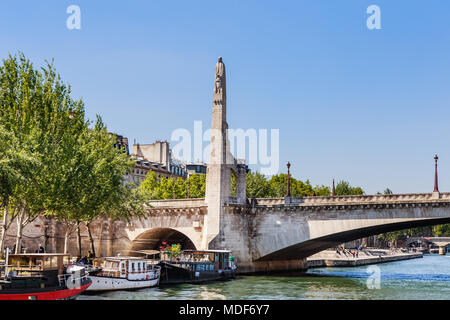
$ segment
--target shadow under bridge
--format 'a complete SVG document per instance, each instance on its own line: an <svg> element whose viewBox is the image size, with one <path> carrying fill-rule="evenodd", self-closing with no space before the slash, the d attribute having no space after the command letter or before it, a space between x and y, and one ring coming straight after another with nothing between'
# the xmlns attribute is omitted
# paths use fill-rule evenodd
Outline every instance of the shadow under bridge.
<svg viewBox="0 0 450 320"><path fill-rule="evenodd" d="M159 250L162 245L162 242L165 242L169 245L176 244L180 244L182 249L196 249L194 244L186 235L181 232L174 229L168 228L155 228L146 231L142 233L137 237L132 242L129 247L129 250L137 251L142 250Z"/></svg>

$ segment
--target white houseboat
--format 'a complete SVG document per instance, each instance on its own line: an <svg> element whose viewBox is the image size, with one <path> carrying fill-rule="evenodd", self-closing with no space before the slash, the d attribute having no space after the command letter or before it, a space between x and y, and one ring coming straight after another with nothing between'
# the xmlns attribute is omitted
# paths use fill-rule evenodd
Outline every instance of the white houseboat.
<svg viewBox="0 0 450 320"><path fill-rule="evenodd" d="M126 290L146 288L157 286L159 283L161 267L155 264L150 260L137 257L124 257L118 256L116 257L109 257L94 259L93 264L93 268L97 269L101 269L101 271L89 276L92 280L92 284L87 291L101 291L122 290Z"/></svg>

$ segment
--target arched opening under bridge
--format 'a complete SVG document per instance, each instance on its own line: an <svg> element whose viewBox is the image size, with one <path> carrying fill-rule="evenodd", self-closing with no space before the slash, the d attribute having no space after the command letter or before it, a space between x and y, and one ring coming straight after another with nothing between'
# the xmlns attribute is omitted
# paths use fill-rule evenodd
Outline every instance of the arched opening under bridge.
<svg viewBox="0 0 450 320"><path fill-rule="evenodd" d="M129 250L137 251L142 250L159 250L162 245L162 242L166 242L168 245L177 244L181 245L182 250L189 249L196 249L194 244L186 235L181 232L174 229L168 228L155 228L146 231L142 233L137 237L132 242L129 247Z"/></svg>
<svg viewBox="0 0 450 320"><path fill-rule="evenodd" d="M434 219L412 220L403 222L383 224L363 228L359 228L331 234L321 237L312 239L280 249L267 255L255 260L256 261L263 261L286 260L306 258L316 253L336 246L343 243L359 239L366 237L394 231L426 226L450 223L450 218L436 218Z"/></svg>

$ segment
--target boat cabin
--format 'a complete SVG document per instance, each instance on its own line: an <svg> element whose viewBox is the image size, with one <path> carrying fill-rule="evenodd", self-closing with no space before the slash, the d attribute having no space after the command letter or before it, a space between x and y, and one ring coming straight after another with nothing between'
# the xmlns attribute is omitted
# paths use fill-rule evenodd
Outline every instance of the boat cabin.
<svg viewBox="0 0 450 320"><path fill-rule="evenodd" d="M166 252L161 252L161 259L160 264L162 267L160 284L193 283L218 280L227 280L235 277L236 267L233 261L230 257L231 252L228 250L183 250L180 254L175 257L170 255Z"/></svg>
<svg viewBox="0 0 450 320"><path fill-rule="evenodd" d="M154 264L150 262L143 258L135 257L106 257L104 258L98 258L93 260L93 267L102 269L98 276L106 277L121 278L131 280L146 280L150 277L152 272L154 272Z"/></svg>
<svg viewBox="0 0 450 320"><path fill-rule="evenodd" d="M14 287L27 286L40 286L41 288L54 287L62 284L65 278L65 265L69 263L70 255L66 254L31 253L29 254L9 254L5 262L2 272L1 277L5 279L5 283L12 283L9 281L14 281ZM3 284L1 288L5 289L6 288Z"/></svg>
<svg viewBox="0 0 450 320"><path fill-rule="evenodd" d="M161 252L161 260L166 261L170 261L170 263L175 263L181 265L185 268L195 271L229 270L233 268L233 264L230 260L231 251L227 250L183 250L179 256L175 257L171 257L166 254L168 253Z"/></svg>
<svg viewBox="0 0 450 320"><path fill-rule="evenodd" d="M7 275L22 276L29 275L33 273L39 273L51 271L55 271L58 275L62 275L64 272L64 266L70 262L70 254L46 253L31 253L29 254L9 254L8 259L5 266Z"/></svg>

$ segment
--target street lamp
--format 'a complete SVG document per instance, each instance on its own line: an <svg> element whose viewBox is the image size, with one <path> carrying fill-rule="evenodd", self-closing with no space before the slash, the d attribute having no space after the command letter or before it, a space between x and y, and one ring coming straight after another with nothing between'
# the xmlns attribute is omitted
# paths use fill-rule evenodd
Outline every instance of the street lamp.
<svg viewBox="0 0 450 320"><path fill-rule="evenodd" d="M290 191L290 167L291 165L289 161L288 160L287 167L288 171L287 182L287 186L286 197L290 197L291 196Z"/></svg>

